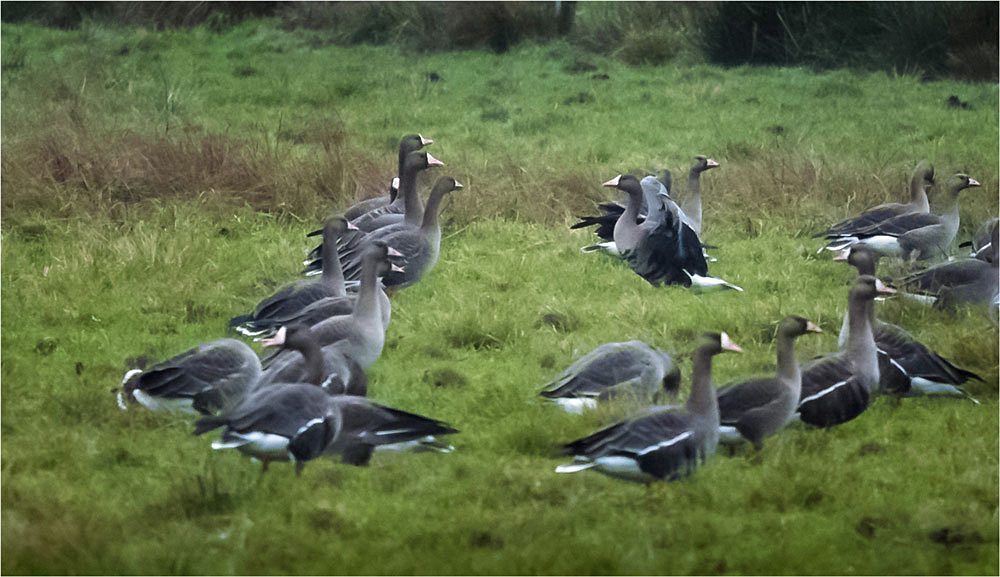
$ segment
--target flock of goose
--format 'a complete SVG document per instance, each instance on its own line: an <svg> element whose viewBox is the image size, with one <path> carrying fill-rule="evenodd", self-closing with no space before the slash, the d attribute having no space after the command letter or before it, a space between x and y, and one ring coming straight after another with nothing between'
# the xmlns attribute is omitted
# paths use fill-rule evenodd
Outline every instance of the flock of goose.
<svg viewBox="0 0 1000 577"><path fill-rule="evenodd" d="M689 398L684 406L653 404L660 391L678 392L681 373L668 353L640 341L603 344L573 364L539 393L569 412L580 413L612 399L642 406L630 418L563 446L565 454L575 459L555 470L566 473L591 469L616 477L638 480L673 479L692 473L720 443L736 445L749 441L755 449L794 420L818 427L832 427L862 415L874 394L967 396L961 384L979 376L951 364L897 326L876 319L873 304L879 294L903 292L942 308L968 302L997 307L997 223L987 223L988 238L975 240L973 257L948 260L886 284L874 276L880 256L900 257L911 264L944 256L958 229L957 193L979 183L965 175L955 175L946 188L947 211L931 213L926 192L933 184L933 169L922 162L915 173L910 203L878 206L821 234L859 274L850 288L838 352L821 356L800 368L794 350L795 338L821 331L814 323L794 315L782 319L777 332L777 367L775 376L738 381L716 389L711 378L712 357L725 351L742 352L726 333L705 333L695 350ZM414 133L400 140L397 173L387 196L366 200L333 217L309 236L321 235L323 241L304 261L307 278L280 288L248 314L233 318L229 327L276 351L262 359L242 339L224 338L203 344L145 370L130 370L125 376L117 400L124 410L131 405L196 415L195 436L222 428L214 449L235 449L262 462L265 472L271 461L291 461L299 474L307 461L323 455L336 456L349 465L366 465L375 450L453 450L438 437L459 432L445 422L368 401L366 371L381 355L392 313L388 293L413 285L436 266L442 237L438 217L443 198L463 186L448 176L437 180L424 205L416 188L419 173L444 164L422 149L433 142ZM573 228L593 226L603 242L582 250L612 254L653 285L678 284L697 289L743 289L708 275L708 245L702 244L701 174L720 164L700 155L690 171L687 197L680 206L673 200L670 172L638 178L625 173L603 184L626 193L627 204L602 203L600 216L584 217Z"/></svg>

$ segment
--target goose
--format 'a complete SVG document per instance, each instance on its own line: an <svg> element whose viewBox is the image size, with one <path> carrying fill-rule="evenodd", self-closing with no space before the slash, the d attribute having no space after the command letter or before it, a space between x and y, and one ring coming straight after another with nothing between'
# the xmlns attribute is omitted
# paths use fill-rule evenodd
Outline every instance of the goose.
<svg viewBox="0 0 1000 577"><path fill-rule="evenodd" d="M650 208L650 215L642 225L636 225L635 221L643 191L642 185L635 176L627 174L618 176L604 183L604 186L614 187L629 195L629 205L615 225L614 240L619 251L632 270L655 286L662 283L689 286L692 280L688 274L707 275L707 264L701 251L701 244L693 230L683 224L669 206L674 203L666 195L659 193Z"/></svg>
<svg viewBox="0 0 1000 577"><path fill-rule="evenodd" d="M970 379L983 380L979 375L958 367L928 348L901 327L874 318L873 323L873 337L878 350L879 366L879 392L901 394L908 396L930 395L968 398L979 403L960 387ZM859 275L875 275L876 257L869 248L863 245L854 245L845 261L856 268ZM848 334L848 316L845 315L838 343L841 351L845 350ZM893 289L885 287L879 291ZM881 283L876 280L877 288Z"/></svg>
<svg viewBox="0 0 1000 577"><path fill-rule="evenodd" d="M751 442L756 450L761 450L763 439L781 431L792 419L799 404L802 382L801 372L794 351L795 339L806 334L823 332L818 326L799 316L792 315L784 318L779 326L777 336L777 376L730 383L718 390L718 401L720 416L720 442L737 443L745 439Z"/></svg>
<svg viewBox="0 0 1000 577"><path fill-rule="evenodd" d="M717 161L702 155L697 155L694 163L689 172L689 186L688 193L681 206L682 221L693 229L696 234L701 235L702 225L701 174L706 171L719 166Z"/></svg>
<svg viewBox="0 0 1000 577"><path fill-rule="evenodd" d="M376 229L370 232L358 231L342 236L338 243L338 253L346 280L358 280L360 273L360 263L366 247L376 240L380 240L397 230L407 227L418 227L422 224L424 210L417 192L417 176L423 170L433 167L444 166L444 163L425 152L412 152L406 157L401 177L400 196L404 197L406 211L399 222ZM321 264L317 259L322 255L323 243L310 252L304 264L306 268L302 271L308 275L321 268Z"/></svg>
<svg viewBox="0 0 1000 577"><path fill-rule="evenodd" d="M312 326L312 331L328 359L327 366L343 369L343 363L334 363L333 357L339 355L348 360L353 360L363 370L367 370L380 356L384 345L385 335L381 320L377 295L377 278L390 270L388 246L379 240L365 253L361 285L355 307L351 314L332 317ZM302 371L303 356L296 351L282 351L268 362L259 382L264 384L294 381L295 377ZM338 379L344 382L350 381L350 376L338 373Z"/></svg>
<svg viewBox="0 0 1000 577"><path fill-rule="evenodd" d="M402 255L403 265L403 272L390 272L382 279L386 287L397 289L405 288L414 284L432 271L439 257L441 234L439 218L440 206L444 196L456 190L462 189L463 185L451 177L442 177L436 183L429 197L421 226L402 228L384 237L384 241L397 248Z"/></svg>
<svg viewBox="0 0 1000 577"><path fill-rule="evenodd" d="M859 232L893 217L913 212L925 214L929 212L929 206L927 191L934 183L934 168L923 159L915 169L910 182L910 201L906 203L886 203L875 207L864 212L859 216L836 223L824 232L814 235L814 237L825 237L829 239L852 236Z"/></svg>
<svg viewBox="0 0 1000 577"><path fill-rule="evenodd" d="M329 297L336 299L340 306L337 310L342 314L350 312L352 299L347 297L342 269L336 251L324 249L321 262L322 278L318 280L304 280L285 286L259 303L251 314L238 316L231 319L229 325L241 333L250 336L274 330L291 319L293 315L318 300ZM336 216L327 220L323 228L324 247L336 247L338 239L349 230L358 230L342 216Z"/></svg>
<svg viewBox="0 0 1000 577"><path fill-rule="evenodd" d="M413 153L418 151L425 145L434 142L417 135L410 135L409 140L405 139L401 142L398 161L399 179L397 197L392 204L383 209L377 209L362 216L354 221L357 226L366 233L376 229L403 221L405 217L410 222L419 223L422 218L424 207L416 191L416 179L406 181L403 177L406 158Z"/></svg>
<svg viewBox="0 0 1000 577"><path fill-rule="evenodd" d="M286 351L275 368L276 355L264 361L265 368L256 384L258 388L284 382L309 383L318 386L329 394L339 394L359 396L367 396L367 377L363 368L352 358L347 355L344 348L334 344L321 346L317 337L310 326L303 323L295 323L280 327L273 338L262 341L271 343L271 346L280 345L288 340L297 338L302 342L296 346L286 346L279 355Z"/></svg>
<svg viewBox="0 0 1000 577"><path fill-rule="evenodd" d="M173 412L192 415L211 414L234 403L259 383L262 373L261 361L255 352L244 342L229 337L200 345L143 371L134 368L125 374L118 395L118 406L127 411L127 403L135 402L151 410ZM281 347L302 356L306 367L316 367L315 363L319 360L307 329L292 327L289 333L282 333L280 338L263 340L262 347ZM320 375L314 371L302 374L304 381L320 384Z"/></svg>
<svg viewBox="0 0 1000 577"><path fill-rule="evenodd" d="M376 446L405 442L459 432L445 423L408 412L384 406L356 396L331 396L312 384L288 383L256 390L235 407L217 416L206 416L195 423L194 435L200 435L220 427L224 428L220 440L212 443L213 450L234 449L262 461L264 473L272 461L291 462L295 464L296 475L300 475L306 462L323 455L338 455L344 463L359 466L367 465Z"/></svg>
<svg viewBox="0 0 1000 577"><path fill-rule="evenodd" d="M674 480L688 475L715 450L718 441L719 411L715 390L711 380L712 357L725 351L743 352L725 333L705 333L699 347L695 350L690 396L683 411L668 407L652 407L631 418L565 445L564 453L575 457L575 463L557 466L556 473L570 473L591 469L610 476L635 481Z"/></svg>
<svg viewBox="0 0 1000 577"><path fill-rule="evenodd" d="M891 283L910 299L932 304L939 309L952 309L960 305L990 306L997 299L998 289L998 228L994 227L991 234L992 254L985 260L974 258L964 258L934 265L922 271L911 274Z"/></svg>
<svg viewBox="0 0 1000 577"><path fill-rule="evenodd" d="M964 242L959 245L961 247L971 247L973 252L968 256L989 262L993 259L994 251L992 239L993 230L998 226L1000 219L992 218L980 226L974 238L970 241Z"/></svg>
<svg viewBox="0 0 1000 577"><path fill-rule="evenodd" d="M831 427L854 419L867 408L870 395L879 381L878 357L870 322L871 308L877 292L874 276L862 275L856 278L848 295L849 334L845 351L825 356L814 361L802 370L802 387L798 410L799 419L803 422L818 427Z"/></svg>
<svg viewBox="0 0 1000 577"><path fill-rule="evenodd" d="M967 175L959 173L950 179L946 190L947 208L943 214L922 213L914 212L898 215L863 229L854 231L850 236L841 236L830 242L825 248L835 251L840 251L858 243L865 244L883 255L898 256L904 259L924 260L939 256L947 258L947 250L957 232L959 224L958 196L961 190L973 187L979 187L980 183Z"/></svg>
<svg viewBox="0 0 1000 577"><path fill-rule="evenodd" d="M406 157L409 153L421 150L425 146L433 144L433 140L417 134L408 134L401 139L398 148L397 176L393 178L388 196L383 196L359 202L345 211L345 217L352 221L363 230L368 230L361 225L368 226L371 220L384 214L403 213L403 203L398 194L400 185L399 177L403 172L402 168ZM368 214L372 216L360 218Z"/></svg>
<svg viewBox="0 0 1000 577"><path fill-rule="evenodd" d="M553 401L567 413L582 414L585 409L595 409L600 401L626 397L633 401L641 403L652 403L655 394L661 389L669 393L676 393L680 384L680 370L668 354L639 340L602 344L579 359L546 386L539 394Z"/></svg>

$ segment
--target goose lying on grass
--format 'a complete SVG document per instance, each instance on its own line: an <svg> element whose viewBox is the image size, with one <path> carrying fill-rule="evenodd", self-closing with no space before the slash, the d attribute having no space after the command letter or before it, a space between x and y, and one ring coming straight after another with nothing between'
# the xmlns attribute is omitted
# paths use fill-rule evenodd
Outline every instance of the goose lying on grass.
<svg viewBox="0 0 1000 577"><path fill-rule="evenodd" d="M802 382L802 377L794 350L794 339L807 334L823 332L815 324L799 316L789 316L784 318L778 328L777 341L777 376L730 383L719 389L718 398L720 417L720 442L736 444L745 439L751 442L756 450L761 450L763 439L779 432L793 417L799 404Z"/></svg>
<svg viewBox="0 0 1000 577"><path fill-rule="evenodd" d="M715 450L718 441L719 409L711 376L712 357L725 351L743 352L725 333L705 333L702 344L695 351L690 396L683 410L664 407L652 407L631 418L565 445L564 453L575 457L575 463L557 467L555 472L570 473L592 469L610 476L637 481L672 480L688 475Z"/></svg>
<svg viewBox="0 0 1000 577"><path fill-rule="evenodd" d="M669 393L676 393L680 384L680 371L668 354L641 341L634 340L625 342L615 342L602 344L575 362L541 391L540 395L555 402L565 411L579 415L586 409L596 408L599 401L624 398L637 403L647 404L653 402L654 395L661 389Z"/></svg>
<svg viewBox="0 0 1000 577"><path fill-rule="evenodd" d="M308 384L291 383L262 388L244 398L240 404L220 415L204 417L197 422L194 434L200 435L220 427L224 428L220 441L212 443L213 450L233 448L262 461L264 473L271 461L290 461L295 464L296 474L300 474L306 462L325 454L340 456L343 463L359 466L366 465L376 447L425 439L459 432L443 422L377 404L357 396L331 396L318 387Z"/></svg>
<svg viewBox="0 0 1000 577"><path fill-rule="evenodd" d="M978 375L958 367L929 349L900 327L877 319L873 319L873 335L879 356L879 392L911 396L928 395L961 397L973 399L960 386L970 379L982 380ZM859 275L875 275L876 265L876 255L865 245L856 245L850 249L846 261L856 268ZM848 333L848 316L845 315L838 343L840 349L845 350ZM884 286L879 292L893 290Z"/></svg>

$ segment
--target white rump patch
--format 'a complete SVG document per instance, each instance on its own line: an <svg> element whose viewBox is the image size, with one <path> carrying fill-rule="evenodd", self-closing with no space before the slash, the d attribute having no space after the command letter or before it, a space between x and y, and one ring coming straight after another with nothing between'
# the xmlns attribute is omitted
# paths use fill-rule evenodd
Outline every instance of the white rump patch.
<svg viewBox="0 0 1000 577"><path fill-rule="evenodd" d="M573 473L588 469L596 466L597 463L588 461L587 462L575 463L564 465L560 465L556 467L555 472L560 473Z"/></svg>
<svg viewBox="0 0 1000 577"><path fill-rule="evenodd" d="M557 398L552 400L563 410L571 414L582 414L587 410L592 410L597 408L598 404L596 399L590 398Z"/></svg>

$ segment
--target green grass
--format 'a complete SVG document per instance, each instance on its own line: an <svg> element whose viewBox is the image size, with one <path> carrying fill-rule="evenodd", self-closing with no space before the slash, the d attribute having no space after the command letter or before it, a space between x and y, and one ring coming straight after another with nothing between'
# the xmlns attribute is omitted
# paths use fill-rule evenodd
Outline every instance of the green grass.
<svg viewBox="0 0 1000 577"><path fill-rule="evenodd" d="M979 310L947 315L892 301L878 308L879 317L902 325L943 355L985 377L968 388L983 404L951 399L880 399L859 419L829 431L796 428L768 441L761 455L718 455L689 481L645 487L590 474L556 475L556 447L623 415L616 406L581 418L562 414L536 396L542 384L601 342L641 337L677 356L687 381L692 344L702 330L726 330L748 353L716 358L716 383L774 369L773 331L782 315L800 313L825 331L798 341L799 358L834 349L851 270L816 253L811 232L862 207L898 196L918 158L929 158L943 174L962 168L985 185L963 197L961 237L997 210L997 86L794 69L636 68L590 56L608 82L572 70L576 54L564 45L521 48L503 57L471 51L418 57L381 47L335 48L253 21L218 37L203 30L154 32L86 27L76 33L3 25L2 298L2 569L4 573L687 574L695 573L996 574L998 570L998 362L996 329ZM410 130L436 139L430 149L463 184L447 214L441 259L431 277L395 296L385 352L369 372L372 399L449 422L460 429L454 454L377 455L369 468L353 468L325 459L309 463L301 479L279 464L266 475L237 453L215 452L183 420L115 407L113 393L131 357L158 360L224 334L225 322L297 274L299 257L312 245L302 236L334 207L344 207L359 188L383 182L394 170L393 142ZM698 152L723 163L704 177L706 240L719 246L710 270L747 290L698 296L676 287L654 289L614 260L578 252L592 237L564 226L608 193L599 184L620 172L669 165L683 191L685 169ZM950 93L972 103L970 111L946 108Z"/></svg>

